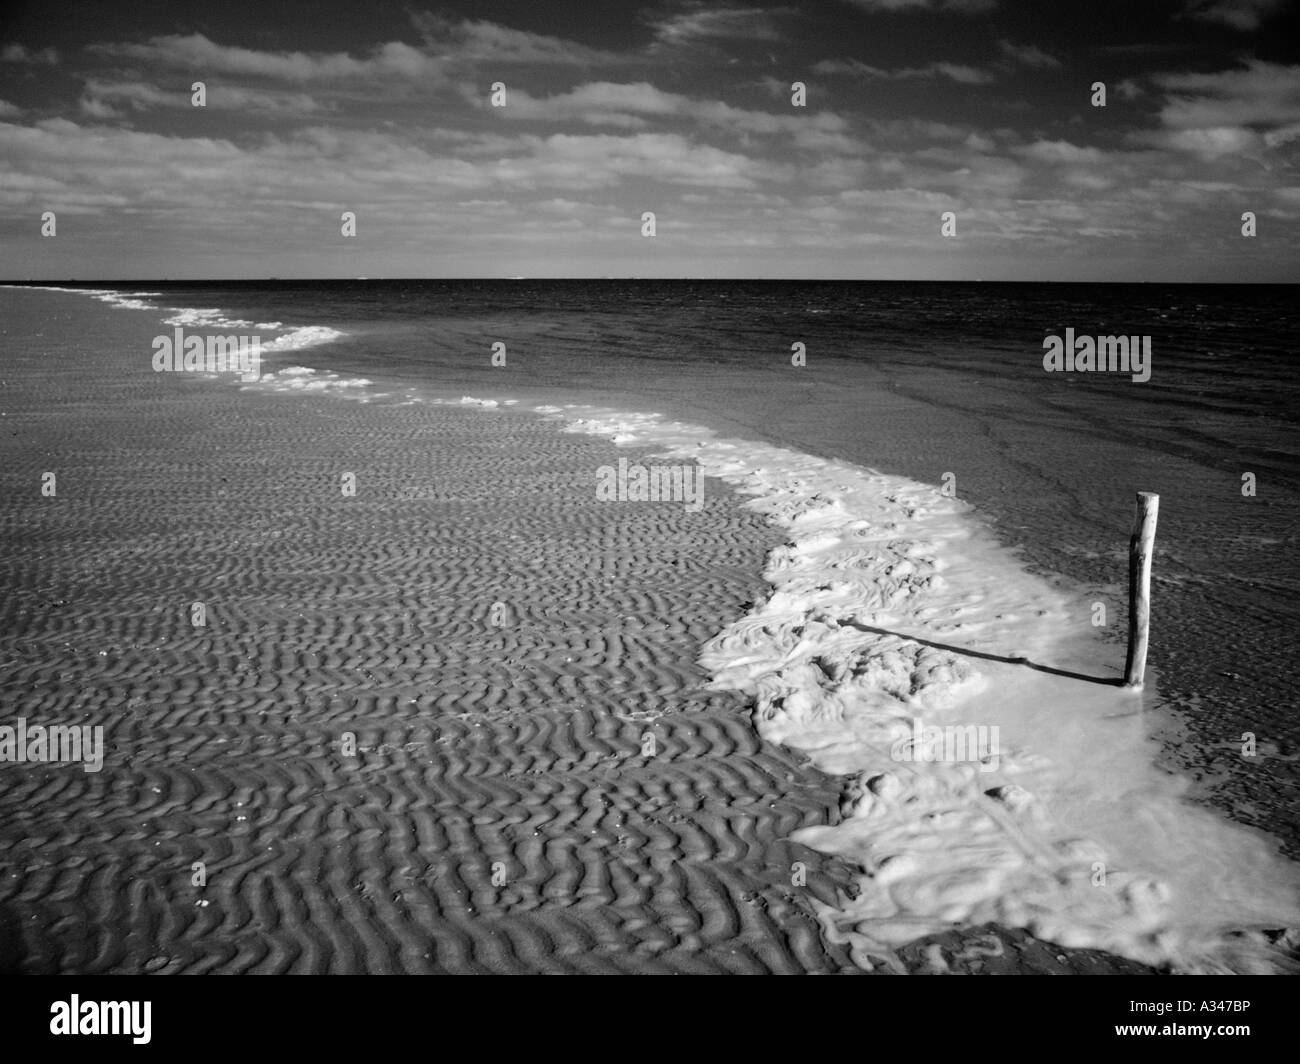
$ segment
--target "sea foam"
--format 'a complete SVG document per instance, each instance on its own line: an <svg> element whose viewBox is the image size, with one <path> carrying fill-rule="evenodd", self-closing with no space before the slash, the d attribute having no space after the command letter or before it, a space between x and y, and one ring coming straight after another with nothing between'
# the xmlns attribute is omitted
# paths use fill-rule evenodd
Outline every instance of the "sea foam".
<svg viewBox="0 0 1300 1064"><path fill-rule="evenodd" d="M347 333L325 326L308 326L286 327L282 322L256 322L228 317L218 308L162 307L147 300L164 294L159 292L126 292L114 289L93 289L52 286L26 286L6 285L1 287L20 287L85 295L118 308L170 312L162 323L175 327L282 333L260 342L260 349L263 354L302 350L328 343L345 337Z"/></svg>

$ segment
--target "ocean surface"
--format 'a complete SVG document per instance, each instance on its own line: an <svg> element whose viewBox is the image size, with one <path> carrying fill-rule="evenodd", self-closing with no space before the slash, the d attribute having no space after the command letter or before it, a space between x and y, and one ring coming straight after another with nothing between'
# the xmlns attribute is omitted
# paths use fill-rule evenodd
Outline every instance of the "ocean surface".
<svg viewBox="0 0 1300 1064"><path fill-rule="evenodd" d="M1195 781L1189 796L1273 837L1291 859L1300 859L1300 722L1292 666L1300 616L1300 433L1300 388L1295 381L1296 289L1292 286L1236 286L654 281L370 281L343 282L116 283L101 294L125 312L144 311L190 331L258 333L270 386L360 395L364 390L455 402L465 397L551 410L587 404L603 429L652 412L716 434L949 489L1024 566L1061 589L1062 624L1093 626L1114 653L1108 680L1123 667L1128 555L1135 491L1161 494L1153 580L1152 646L1141 710L1158 741L1158 764ZM1043 370L1044 337L1074 333L1151 337L1150 380L1137 383L1129 373L1050 373ZM791 363L795 344L806 364Z"/></svg>

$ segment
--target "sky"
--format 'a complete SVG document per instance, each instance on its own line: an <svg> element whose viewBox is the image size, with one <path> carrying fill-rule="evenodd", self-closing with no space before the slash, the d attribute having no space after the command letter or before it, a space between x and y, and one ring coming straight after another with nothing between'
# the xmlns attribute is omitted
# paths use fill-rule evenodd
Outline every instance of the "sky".
<svg viewBox="0 0 1300 1064"><path fill-rule="evenodd" d="M1283 0L849 0L701 3L684 0L483 0L427 6L378 0L365 3L5 0L0 12L0 278L7 280L382 277L628 277L1300 282L1300 6ZM345 235L344 212L355 215L355 235Z"/></svg>

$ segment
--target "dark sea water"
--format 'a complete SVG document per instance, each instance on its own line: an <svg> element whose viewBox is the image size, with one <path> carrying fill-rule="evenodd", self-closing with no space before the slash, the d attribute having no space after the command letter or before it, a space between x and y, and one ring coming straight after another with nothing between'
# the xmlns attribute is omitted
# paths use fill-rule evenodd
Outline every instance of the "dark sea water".
<svg viewBox="0 0 1300 1064"><path fill-rule="evenodd" d="M707 425L723 435L766 441L936 484L952 473L957 489L1034 568L1077 586L1084 604L1101 601L1117 659L1123 660L1128 543L1135 491L1160 493L1147 705L1171 709L1180 727L1168 736L1167 763L1201 780L1200 796L1280 838L1291 857L1300 858L1300 710L1293 665L1300 622L1300 387L1296 378L1296 287L836 282L518 281L112 283L120 292L147 290L158 307L216 308L229 317L336 329L346 334L334 342L275 355L262 367L309 366L444 396L615 406ZM1122 373L1064 374L1043 371L1043 338L1070 328L1077 334L1151 336L1151 378L1143 384ZM1258 756L1241 756L1244 733L1256 736ZM506 366L491 365L495 342L506 344ZM806 366L790 364L795 343L806 346ZM1254 495L1242 494L1245 474L1254 474Z"/></svg>

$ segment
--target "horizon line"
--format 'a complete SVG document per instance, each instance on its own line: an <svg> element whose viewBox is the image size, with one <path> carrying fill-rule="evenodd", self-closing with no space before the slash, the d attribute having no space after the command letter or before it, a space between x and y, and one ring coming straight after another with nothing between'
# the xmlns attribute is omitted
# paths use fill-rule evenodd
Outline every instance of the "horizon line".
<svg viewBox="0 0 1300 1064"><path fill-rule="evenodd" d="M1299 285L1300 280L1219 281L1215 280L1138 280L1134 281L1034 279L882 278L838 277L702 277L680 276L653 277L600 275L586 276L577 275L528 277L491 275L358 277L338 276L312 276L286 277L277 275L264 277L171 277L0 279L0 286L64 286L174 284L357 282L425 281L430 282L493 281L572 282L619 281L716 283L759 283L966 284L1001 285L1135 285L1253 287Z"/></svg>

